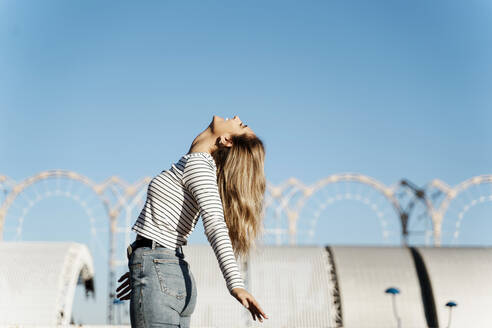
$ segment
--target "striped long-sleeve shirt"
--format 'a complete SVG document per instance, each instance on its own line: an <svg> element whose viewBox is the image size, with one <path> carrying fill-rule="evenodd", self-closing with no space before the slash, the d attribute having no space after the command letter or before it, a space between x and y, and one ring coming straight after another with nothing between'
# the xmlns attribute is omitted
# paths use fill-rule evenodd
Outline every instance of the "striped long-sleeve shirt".
<svg viewBox="0 0 492 328"><path fill-rule="evenodd" d="M132 230L143 236L153 240L166 247L173 249L181 245L186 245L188 237L194 229L200 215L202 218L206 237L213 248L230 294L233 288L239 287L244 288L244 284L236 261L229 236L217 183L216 165L211 154L204 152L194 152L182 156L177 163L172 164L170 169L163 171L151 180L148 187L146 201L138 218L132 227Z"/></svg>

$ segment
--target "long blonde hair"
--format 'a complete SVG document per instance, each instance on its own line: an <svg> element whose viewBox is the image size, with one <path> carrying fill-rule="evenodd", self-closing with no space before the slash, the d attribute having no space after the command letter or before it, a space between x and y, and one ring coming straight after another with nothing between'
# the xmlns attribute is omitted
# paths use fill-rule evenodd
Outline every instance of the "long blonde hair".
<svg viewBox="0 0 492 328"><path fill-rule="evenodd" d="M225 219L236 258L239 256L244 259L249 257L250 249L256 246L256 241L263 233L263 214L264 196L266 185L264 170L265 149L262 141L256 136L244 134L232 136L232 147L219 146L212 154L217 166L217 172L218 186L223 206Z"/></svg>

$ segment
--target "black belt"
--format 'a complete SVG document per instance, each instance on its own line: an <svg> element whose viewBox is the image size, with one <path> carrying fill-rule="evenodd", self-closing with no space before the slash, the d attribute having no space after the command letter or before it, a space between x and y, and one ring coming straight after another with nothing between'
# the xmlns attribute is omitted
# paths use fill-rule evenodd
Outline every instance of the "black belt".
<svg viewBox="0 0 492 328"><path fill-rule="evenodd" d="M135 250L136 248L143 247L152 247L152 240L142 236L140 236L140 238L135 240L133 249ZM165 247L165 246L158 244L160 243L155 242L155 247Z"/></svg>
<svg viewBox="0 0 492 328"><path fill-rule="evenodd" d="M131 244L127 247L127 255L128 259L133 251L140 247L152 247L152 244L153 240L147 238L140 235L139 239L137 239ZM161 247L169 249L169 248L162 245L156 242L155 243L155 247ZM182 253L182 249L180 245L179 247L176 248L176 250L180 249Z"/></svg>

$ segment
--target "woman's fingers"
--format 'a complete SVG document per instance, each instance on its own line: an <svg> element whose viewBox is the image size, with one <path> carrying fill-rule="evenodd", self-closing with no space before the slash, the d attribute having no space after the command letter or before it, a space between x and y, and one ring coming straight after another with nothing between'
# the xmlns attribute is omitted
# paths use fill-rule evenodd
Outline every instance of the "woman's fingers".
<svg viewBox="0 0 492 328"><path fill-rule="evenodd" d="M259 321L262 322L263 322L263 321L258 312L256 309L252 309L251 311L253 319L254 320L256 321L257 317Z"/></svg>
<svg viewBox="0 0 492 328"><path fill-rule="evenodd" d="M129 300L130 298L131 293L129 293L121 297L117 297L121 300Z"/></svg>
<svg viewBox="0 0 492 328"><path fill-rule="evenodd" d="M254 321L256 321L256 315L257 317L256 309L251 301L252 300L247 299L248 306L247 307L249 310L251 314Z"/></svg>
<svg viewBox="0 0 492 328"><path fill-rule="evenodd" d="M255 319L255 322L257 317L261 323L263 320L262 316L267 319L268 319L267 315L265 314L255 299L248 299L249 305L249 309L252 315L254 321Z"/></svg>
<svg viewBox="0 0 492 328"><path fill-rule="evenodd" d="M118 280L121 284L116 290L117 294L117 298L121 300L129 300L130 298L130 293L131 289L130 282L129 272L127 272L121 276Z"/></svg>
<svg viewBox="0 0 492 328"><path fill-rule="evenodd" d="M264 312L256 301L257 300L253 300L253 303L257 310L259 314L261 314L263 317L268 319L268 317Z"/></svg>
<svg viewBox="0 0 492 328"><path fill-rule="evenodd" d="M129 272L127 272L121 276L118 281L119 282L120 282L124 279L128 279L129 277Z"/></svg>
<svg viewBox="0 0 492 328"><path fill-rule="evenodd" d="M255 309L252 302L248 296L246 296L242 299L241 303L242 301L243 306L249 310L252 316L253 320L257 321L256 320L255 315Z"/></svg>
<svg viewBox="0 0 492 328"><path fill-rule="evenodd" d="M125 294L131 290L130 286L126 286L128 287L126 289L122 291L117 294L117 298L121 298L119 297Z"/></svg>
<svg viewBox="0 0 492 328"><path fill-rule="evenodd" d="M269 319L268 318L268 317L261 308L260 306L254 297L245 290L239 289L234 295L241 304L250 311L251 314L254 321L258 318L259 322L263 322L263 318Z"/></svg>
<svg viewBox="0 0 492 328"><path fill-rule="evenodd" d="M118 292L122 289L130 285L130 284L129 280L124 281L126 282L121 283L121 284L116 290L116 292Z"/></svg>

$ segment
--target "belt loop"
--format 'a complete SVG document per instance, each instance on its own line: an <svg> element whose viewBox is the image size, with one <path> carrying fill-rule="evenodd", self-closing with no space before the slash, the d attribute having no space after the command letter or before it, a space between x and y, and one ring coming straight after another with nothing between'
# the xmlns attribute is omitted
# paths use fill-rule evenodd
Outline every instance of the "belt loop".
<svg viewBox="0 0 492 328"><path fill-rule="evenodd" d="M132 248L132 244L130 244L127 248L127 258L129 261L130 255L131 255L133 250Z"/></svg>
<svg viewBox="0 0 492 328"><path fill-rule="evenodd" d="M152 241L152 247L151 247L153 251L155 248L156 243L153 239Z"/></svg>

